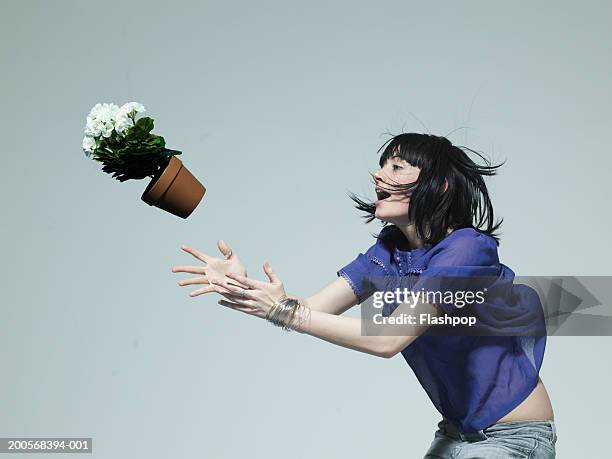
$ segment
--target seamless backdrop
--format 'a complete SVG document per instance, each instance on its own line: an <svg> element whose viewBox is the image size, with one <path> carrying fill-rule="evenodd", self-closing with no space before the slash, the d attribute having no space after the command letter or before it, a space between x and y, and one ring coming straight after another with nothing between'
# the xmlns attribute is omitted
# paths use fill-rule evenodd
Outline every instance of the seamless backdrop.
<svg viewBox="0 0 612 459"><path fill-rule="evenodd" d="M558 3L364 1L306 2L3 1L0 5L2 196L0 361L0 436L93 436L93 458L309 458L421 457L429 445L439 416L400 355L388 361L332 345L305 335L285 333L261 320L220 306L212 294L189 299L190 287L178 287L177 281L188 275L171 273L171 266L194 261L178 248L185 242L216 256L216 240L225 239L247 264L250 276L263 278L262 263L267 258L290 292L310 296L336 277L335 271L371 245L379 224L364 225L346 193L374 197L368 173L377 167L377 150L391 132L431 132L487 154L493 161L508 160L498 176L488 180L497 216L504 217L500 259L519 275L610 275L609 211L610 128L611 124L609 2ZM139 201L147 181L118 183L80 150L85 115L96 102L143 102L169 147L183 151L182 160L208 189L203 201L189 219L182 220ZM553 402L559 434L558 457L606 458L605 441L610 426L610 337L550 337L542 373Z"/></svg>

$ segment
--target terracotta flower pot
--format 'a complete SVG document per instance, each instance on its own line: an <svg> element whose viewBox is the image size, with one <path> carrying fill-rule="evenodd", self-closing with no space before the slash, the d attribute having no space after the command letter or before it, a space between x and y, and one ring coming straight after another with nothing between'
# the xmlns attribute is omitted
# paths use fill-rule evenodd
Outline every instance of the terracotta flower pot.
<svg viewBox="0 0 612 459"><path fill-rule="evenodd" d="M156 176L150 182L142 195L141 199L149 205L154 206L183 218L187 218L197 206L205 194L206 189L190 172L177 157L172 156L166 167Z"/></svg>

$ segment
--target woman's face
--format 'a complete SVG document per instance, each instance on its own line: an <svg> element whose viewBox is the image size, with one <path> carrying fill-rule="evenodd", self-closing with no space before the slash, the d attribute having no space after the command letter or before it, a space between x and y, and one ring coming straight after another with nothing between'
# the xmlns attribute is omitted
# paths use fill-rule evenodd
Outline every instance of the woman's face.
<svg viewBox="0 0 612 459"><path fill-rule="evenodd" d="M409 225L408 212L410 198L406 196L406 192L394 190L392 185L407 184L414 182L418 179L420 168L411 165L404 160L397 157L390 157L379 171L375 171L377 199L376 204L375 217L381 220L400 226Z"/></svg>

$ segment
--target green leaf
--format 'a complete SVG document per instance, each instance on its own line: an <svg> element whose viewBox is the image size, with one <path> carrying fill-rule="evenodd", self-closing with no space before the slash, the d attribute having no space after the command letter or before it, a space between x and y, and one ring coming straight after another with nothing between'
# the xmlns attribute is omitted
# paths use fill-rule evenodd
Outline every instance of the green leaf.
<svg viewBox="0 0 612 459"><path fill-rule="evenodd" d="M152 118L148 117L143 117L139 119L138 119L134 126L136 130L141 131L147 134L151 132L153 130L154 126L154 121Z"/></svg>

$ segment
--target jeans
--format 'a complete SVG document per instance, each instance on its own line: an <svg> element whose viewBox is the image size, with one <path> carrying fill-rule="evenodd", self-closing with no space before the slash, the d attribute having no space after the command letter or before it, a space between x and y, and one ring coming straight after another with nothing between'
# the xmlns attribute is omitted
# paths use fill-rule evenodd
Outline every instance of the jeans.
<svg viewBox="0 0 612 459"><path fill-rule="evenodd" d="M462 433L447 420L444 419L438 423L438 429L424 459L494 459L509 458L548 459L555 458L555 446L557 435L554 421L519 421L499 423L477 432Z"/></svg>

